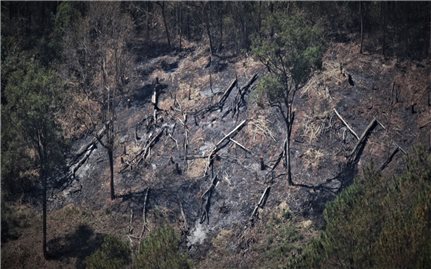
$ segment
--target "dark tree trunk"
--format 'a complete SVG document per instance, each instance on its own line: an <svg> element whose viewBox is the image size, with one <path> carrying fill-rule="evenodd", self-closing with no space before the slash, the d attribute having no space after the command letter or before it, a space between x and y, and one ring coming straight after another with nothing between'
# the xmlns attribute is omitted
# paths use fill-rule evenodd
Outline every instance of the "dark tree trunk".
<svg viewBox="0 0 431 269"><path fill-rule="evenodd" d="M42 229L43 237L42 247L43 249L43 255L45 259L48 257L47 246L47 181L45 173L43 167L40 176L42 181L43 187L43 212L42 216L43 220L43 231Z"/></svg>
<svg viewBox="0 0 431 269"><path fill-rule="evenodd" d="M171 44L169 31L166 18L165 11L165 2L160 3L162 4L159 3L159 4L161 8L163 21L166 35L169 48L170 46L171 48Z"/></svg>
<svg viewBox="0 0 431 269"><path fill-rule="evenodd" d="M386 45L386 15L385 2L380 2L381 13L382 21L382 53L385 58L386 56L386 49L385 51Z"/></svg>
<svg viewBox="0 0 431 269"><path fill-rule="evenodd" d="M431 53L431 7L429 7L428 17L425 23L426 23L426 27L425 27L427 35L428 44L426 44L426 46L425 51L426 57L429 57ZM431 6L431 3L428 3L429 6Z"/></svg>
<svg viewBox="0 0 431 269"><path fill-rule="evenodd" d="M37 148L39 157L40 167L40 172L39 179L41 180L43 189L42 200L42 252L45 259L48 257L47 244L47 179L46 158L46 154L45 147L43 141L42 134L38 132L37 137Z"/></svg>
<svg viewBox="0 0 431 269"><path fill-rule="evenodd" d="M206 29L207 34L209 41L210 54L213 55L213 45L211 33L210 26L210 13L209 9L207 12L206 7L208 6L204 5L203 7L202 14L204 18Z"/></svg>
<svg viewBox="0 0 431 269"><path fill-rule="evenodd" d="M295 185L293 183L291 169L291 131L293 122L289 122L288 125L285 143L285 155L286 153L285 159L287 171L287 176L288 184L291 186Z"/></svg>
<svg viewBox="0 0 431 269"><path fill-rule="evenodd" d="M109 148L107 149L109 158L110 172L110 190L111 200L114 200L115 198L114 181L114 165L113 152L112 148Z"/></svg>
<svg viewBox="0 0 431 269"><path fill-rule="evenodd" d="M220 30L219 28L220 34L220 40L219 44L218 49L220 52L223 48L223 20L224 16L223 11L223 4L222 2L220 9L219 20L220 18L219 24Z"/></svg>
<svg viewBox="0 0 431 269"><path fill-rule="evenodd" d="M291 154L290 149L290 137L289 137L286 144L287 146L287 161L288 177L288 181L289 185L291 185L292 186L293 184L291 170L291 163L290 152Z"/></svg>
<svg viewBox="0 0 431 269"><path fill-rule="evenodd" d="M146 23L146 41L149 42L150 40L150 31L151 29L150 24L151 20L150 19L151 5L152 3L151 2L147 2L146 4L147 6Z"/></svg>
<svg viewBox="0 0 431 269"><path fill-rule="evenodd" d="M362 1L359 2L360 12L360 41L361 39L360 44L360 52L362 55L363 51L363 6Z"/></svg>
<svg viewBox="0 0 431 269"><path fill-rule="evenodd" d="M178 26L179 28L179 48L181 51L182 47L182 23L183 13L181 5L179 7L179 24L178 22L179 26Z"/></svg>

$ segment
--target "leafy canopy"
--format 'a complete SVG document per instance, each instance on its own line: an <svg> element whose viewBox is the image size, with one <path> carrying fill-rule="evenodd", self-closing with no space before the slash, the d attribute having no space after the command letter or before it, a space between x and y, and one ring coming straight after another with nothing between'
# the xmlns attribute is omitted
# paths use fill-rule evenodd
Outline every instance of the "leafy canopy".
<svg viewBox="0 0 431 269"><path fill-rule="evenodd" d="M312 23L301 13L289 15L276 12L264 21L264 29L263 36L255 37L252 46L252 52L267 68L269 73L261 82L259 88L262 90L268 90L271 98L276 98L278 94L283 91L292 91L297 89L306 82L313 69L321 67L321 58L324 46L323 43L323 28L317 23Z"/></svg>
<svg viewBox="0 0 431 269"><path fill-rule="evenodd" d="M2 102L2 176L7 181L27 169L35 165L42 166L47 171L54 168L62 158L62 137L55 119L56 113L61 109L62 103L61 85L55 72L40 65L36 59L23 52L11 52L5 59L2 65L5 85Z"/></svg>
<svg viewBox="0 0 431 269"><path fill-rule="evenodd" d="M359 179L351 186L345 190L331 203L327 207L324 213L326 227L320 238L309 245L305 250L303 256L288 268L425 268L431 264L431 232L430 227L431 205L431 154L419 147L408 160L407 170L403 174L393 178L385 177L371 169L367 170L364 177Z"/></svg>
<svg viewBox="0 0 431 269"><path fill-rule="evenodd" d="M140 250L136 257L135 264L137 268L156 269L171 269L190 268L189 262L187 256L180 252L180 238L173 228L167 226L163 226L153 232L141 243Z"/></svg>
<svg viewBox="0 0 431 269"><path fill-rule="evenodd" d="M128 244L112 236L106 236L102 244L101 248L94 253L86 259L87 268L92 269L116 269L125 268L131 261L131 253Z"/></svg>

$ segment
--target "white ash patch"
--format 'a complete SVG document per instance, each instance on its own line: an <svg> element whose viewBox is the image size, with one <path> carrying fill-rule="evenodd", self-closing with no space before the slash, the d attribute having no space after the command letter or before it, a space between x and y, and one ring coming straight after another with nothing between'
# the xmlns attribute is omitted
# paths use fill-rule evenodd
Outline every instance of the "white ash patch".
<svg viewBox="0 0 431 269"><path fill-rule="evenodd" d="M187 245L189 246L197 244L202 244L206 238L209 230L207 225L202 225L198 219L194 228L191 233L191 235L187 237L187 241L188 241Z"/></svg>

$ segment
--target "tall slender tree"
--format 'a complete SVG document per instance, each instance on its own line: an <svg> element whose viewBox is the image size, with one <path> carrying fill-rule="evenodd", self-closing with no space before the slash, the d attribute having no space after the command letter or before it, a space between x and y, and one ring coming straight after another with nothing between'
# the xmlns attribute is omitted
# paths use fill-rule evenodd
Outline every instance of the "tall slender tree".
<svg viewBox="0 0 431 269"><path fill-rule="evenodd" d="M290 185L293 185L291 169L291 160L290 156L291 148L291 139L292 129L295 117L294 104L296 94L308 79L312 70L320 65L321 56L323 49L323 32L320 26L316 24L311 25L303 15L299 14L286 17L280 12L274 12L274 16L266 21L266 36L254 39L253 49L254 55L267 67L268 71L267 75L261 80L258 89L262 93L266 93L271 106L276 107L282 117L286 127L286 131L284 145L285 164L288 170L288 174L287 178Z"/></svg>
<svg viewBox="0 0 431 269"><path fill-rule="evenodd" d="M54 171L62 165L64 145L62 141L62 137L55 119L55 114L59 110L61 102L61 96L59 80L53 71L42 67L35 58L30 58L24 55L11 56L1 65L6 69L12 66L12 72L7 72L8 82L4 90L4 94L7 102L2 108L3 119L2 120L2 137L5 132L14 134L13 140L20 141L23 143L13 143L13 141L8 141L7 152L25 150L25 152L35 151L36 155L32 158L38 168L38 173L39 181L42 187L42 250L44 257L48 257L47 242L47 199L48 179L55 175Z"/></svg>
<svg viewBox="0 0 431 269"><path fill-rule="evenodd" d="M90 113L92 123L91 129L100 122L106 127L106 139L99 139L100 144L106 149L108 157L110 170L110 198L115 200L114 175L114 158L116 134L115 124L116 120L116 109L121 97L126 91L126 77L131 77L129 64L132 60L126 45L133 28L133 22L128 14L123 11L119 2L104 3L88 3L88 16L82 18L65 41L68 45L66 49L66 57L71 60L67 62L69 71L68 77L71 85L77 85L78 90L82 89L89 99L97 103L99 107Z"/></svg>

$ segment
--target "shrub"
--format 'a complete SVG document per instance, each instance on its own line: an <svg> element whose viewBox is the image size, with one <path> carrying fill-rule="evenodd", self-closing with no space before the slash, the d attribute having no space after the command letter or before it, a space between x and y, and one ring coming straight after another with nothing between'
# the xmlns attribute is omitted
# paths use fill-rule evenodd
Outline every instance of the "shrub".
<svg viewBox="0 0 431 269"><path fill-rule="evenodd" d="M351 186L345 190L331 203L326 207L324 215L326 226L320 238L307 246L301 258L294 261L288 268L425 268L431 264L431 198L431 155L423 149L416 149L409 159L406 171L401 175L394 177L384 177L372 169L367 170L364 177L359 179Z"/></svg>
<svg viewBox="0 0 431 269"><path fill-rule="evenodd" d="M140 245L140 250L136 256L135 263L135 268L153 269L167 269L190 268L190 265L187 256L180 251L180 239L178 235L174 230L174 229L168 226L164 226L159 228L149 235Z"/></svg>
<svg viewBox="0 0 431 269"><path fill-rule="evenodd" d="M91 256L87 257L86 262L87 268L102 269L112 269L123 268L130 264L131 260L130 249L128 244L112 236L106 236L100 248L95 252Z"/></svg>

